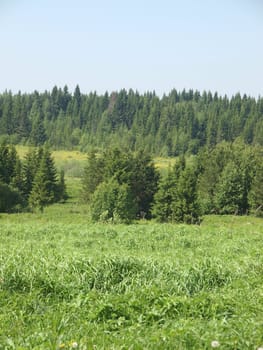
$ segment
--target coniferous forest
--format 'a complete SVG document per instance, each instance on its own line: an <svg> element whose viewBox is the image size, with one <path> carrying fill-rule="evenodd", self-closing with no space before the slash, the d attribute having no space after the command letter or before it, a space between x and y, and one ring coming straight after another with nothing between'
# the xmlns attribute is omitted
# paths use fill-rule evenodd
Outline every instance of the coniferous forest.
<svg viewBox="0 0 263 350"><path fill-rule="evenodd" d="M113 341L128 347L170 349L211 348L223 344L223 348L255 349L262 341L261 313L260 292L261 279L262 223L258 217L263 217L263 99L237 95L231 98L191 91L173 92L160 98L154 93L141 94L129 90L99 96L95 93L82 95L78 86L71 95L66 87L62 90L55 87L51 92L27 94L6 92L0 96L0 206L1 234L4 250L0 273L0 291L7 302L3 310L1 326L9 336L0 338L6 348L81 348L110 348ZM64 176L63 166L59 172L51 151L55 149L79 150L88 154L80 179ZM171 165L163 169L158 168L154 160L157 155L163 157ZM17 145L31 146L23 158L19 154ZM79 186L72 197L73 184L77 180ZM233 331L243 335L233 340ZM175 224L196 224L200 226L170 225Z"/></svg>
<svg viewBox="0 0 263 350"><path fill-rule="evenodd" d="M82 0L0 1L1 53L0 114L0 350L263 350L263 67L263 38L262 1L244 1L172 1L88 1Z"/></svg>
<svg viewBox="0 0 263 350"><path fill-rule="evenodd" d="M252 213L261 216L263 212L263 199L262 186L263 176L262 157L263 135L263 99L237 95L229 99L209 92L187 91L178 92L174 90L168 95L161 98L154 93L140 94L131 90L99 96L95 93L83 95L77 85L73 95L69 93L66 86L63 90L54 87L52 92L26 94L6 92L0 96L0 211L16 211L39 208L42 212L46 205L66 200L67 196L63 170L59 176L49 149L77 149L88 153L88 157L82 178L82 189L78 199L89 205L91 217L94 221L116 221L127 222L139 218L153 218L161 222L200 223L204 214L230 214L241 215ZM168 169L168 173L161 176L151 157L156 156L178 156L176 164ZM23 161L18 157L14 144L23 144L37 146L28 153Z"/></svg>
<svg viewBox="0 0 263 350"><path fill-rule="evenodd" d="M159 97L153 91L142 94L132 90L122 90L118 92L107 92L103 95L99 95L95 92L88 94L82 94L78 85L72 95L66 86L62 89L55 86L51 92L46 91L42 93L38 92L27 94L6 92L0 95L0 140L5 140L9 143L40 146L46 143L54 149L76 149L87 152L94 148L101 150L111 147L124 147L132 151L143 150L151 154L171 157L186 153L195 155L204 146L212 147L223 141L232 142L239 138L246 144L263 145L263 98L256 98L238 94L232 97L220 96L216 93L195 91L191 90L178 92L174 89L169 94Z"/></svg>

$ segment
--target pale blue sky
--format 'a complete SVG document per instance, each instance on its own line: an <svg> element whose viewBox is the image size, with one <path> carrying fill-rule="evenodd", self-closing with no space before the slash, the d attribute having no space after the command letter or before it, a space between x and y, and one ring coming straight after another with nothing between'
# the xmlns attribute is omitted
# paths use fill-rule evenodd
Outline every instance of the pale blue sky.
<svg viewBox="0 0 263 350"><path fill-rule="evenodd" d="M67 84L71 92L78 83L82 92L88 93L95 90L99 93L127 88L136 89L140 91L154 90L161 95L175 88L179 90L192 88L192 89L217 91L221 94L231 95L239 91L256 97L263 94L263 2L259 0L136 0L130 1L108 0L0 0L0 93L6 89L25 92L51 90L54 85L62 87Z"/></svg>

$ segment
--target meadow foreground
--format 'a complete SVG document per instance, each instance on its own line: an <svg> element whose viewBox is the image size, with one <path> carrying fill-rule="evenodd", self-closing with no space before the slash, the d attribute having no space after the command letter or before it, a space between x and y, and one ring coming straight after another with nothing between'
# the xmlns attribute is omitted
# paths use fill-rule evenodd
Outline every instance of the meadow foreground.
<svg viewBox="0 0 263 350"><path fill-rule="evenodd" d="M1 309L0 324L0 349L101 349L211 349L215 347L222 349L256 349L263 345L263 309L262 276L263 221L251 217L207 216L201 226L174 225L145 222L130 225L88 224L85 211L58 205L48 208L42 215L34 214L1 215L0 296Z"/></svg>

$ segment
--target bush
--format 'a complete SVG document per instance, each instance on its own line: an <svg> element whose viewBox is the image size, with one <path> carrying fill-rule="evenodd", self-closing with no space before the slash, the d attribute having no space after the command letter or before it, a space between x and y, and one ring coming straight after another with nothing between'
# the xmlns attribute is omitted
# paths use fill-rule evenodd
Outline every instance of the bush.
<svg viewBox="0 0 263 350"><path fill-rule="evenodd" d="M131 191L128 185L124 184L120 185L116 180L112 179L110 181L101 183L97 188L92 197L91 206L91 212L92 220L96 221L109 222L107 221L116 222L129 222L136 217L137 207L132 195Z"/></svg>
<svg viewBox="0 0 263 350"><path fill-rule="evenodd" d="M25 205L25 203L21 195L18 190L12 188L6 184L0 182L0 212L8 212L21 211L21 210Z"/></svg>

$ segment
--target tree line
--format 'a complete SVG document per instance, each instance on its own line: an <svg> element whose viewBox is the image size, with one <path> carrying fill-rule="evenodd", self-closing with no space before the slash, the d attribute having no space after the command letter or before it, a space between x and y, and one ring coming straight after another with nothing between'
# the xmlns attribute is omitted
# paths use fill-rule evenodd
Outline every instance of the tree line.
<svg viewBox="0 0 263 350"><path fill-rule="evenodd" d="M239 93L232 97L220 96L216 93L188 90L178 91L174 89L168 94L159 97L153 92L140 94L136 91L123 89L119 91L99 95L95 92L88 94L82 94L78 85L71 94L66 86L62 89L55 86L51 92L46 91L42 93L36 91L30 94L6 92L0 94L0 140L13 144L22 144L40 146L46 143L52 148L69 149L77 148L82 151L87 152L95 148L99 151L112 147L126 148L134 152L143 150L153 155L169 156L177 156L183 154L197 154L201 148L207 147L211 148L223 141L230 142L240 139L246 144L253 145L263 145L263 98L256 99Z"/></svg>
<svg viewBox="0 0 263 350"><path fill-rule="evenodd" d="M53 159L49 150L46 147L30 150L26 156L24 161L22 162L17 153L15 147L4 143L0 145L0 212L7 212L22 211L26 209L32 209L39 208L42 212L46 205L65 200L67 196L63 170L58 176Z"/></svg>
<svg viewBox="0 0 263 350"><path fill-rule="evenodd" d="M152 157L144 151L133 152L129 150L117 148L110 148L99 153L92 150L89 154L82 178L82 189L78 200L87 203L92 221L108 222L130 222L136 219L149 219L153 218L160 222L172 222L197 224L201 222L203 214L221 214L244 215L251 214L263 216L263 164L262 160L263 150L261 146L250 146L239 140L232 143L223 142L212 148L203 148L197 155L190 157L181 156L177 158L174 166L169 167L168 172L162 176L155 166ZM30 150L22 162L18 156L15 147L3 143L0 147L0 212L8 212L39 208L42 212L46 205L67 200L67 194L63 170L59 175L55 167L54 161L48 148L42 147Z"/></svg>
<svg viewBox="0 0 263 350"><path fill-rule="evenodd" d="M180 156L173 167L169 168L167 174L162 177L155 167L152 159L143 152L133 153L119 150L121 149L108 150L101 154L90 153L83 177L83 199L90 204L92 219L96 221L128 221L138 218L154 218L160 222L171 222L197 224L201 222L203 214L225 214L240 215L253 214L263 216L263 178L262 147L248 146L238 140L233 143L220 143L212 149L205 148L194 157L187 160L184 155Z"/></svg>

